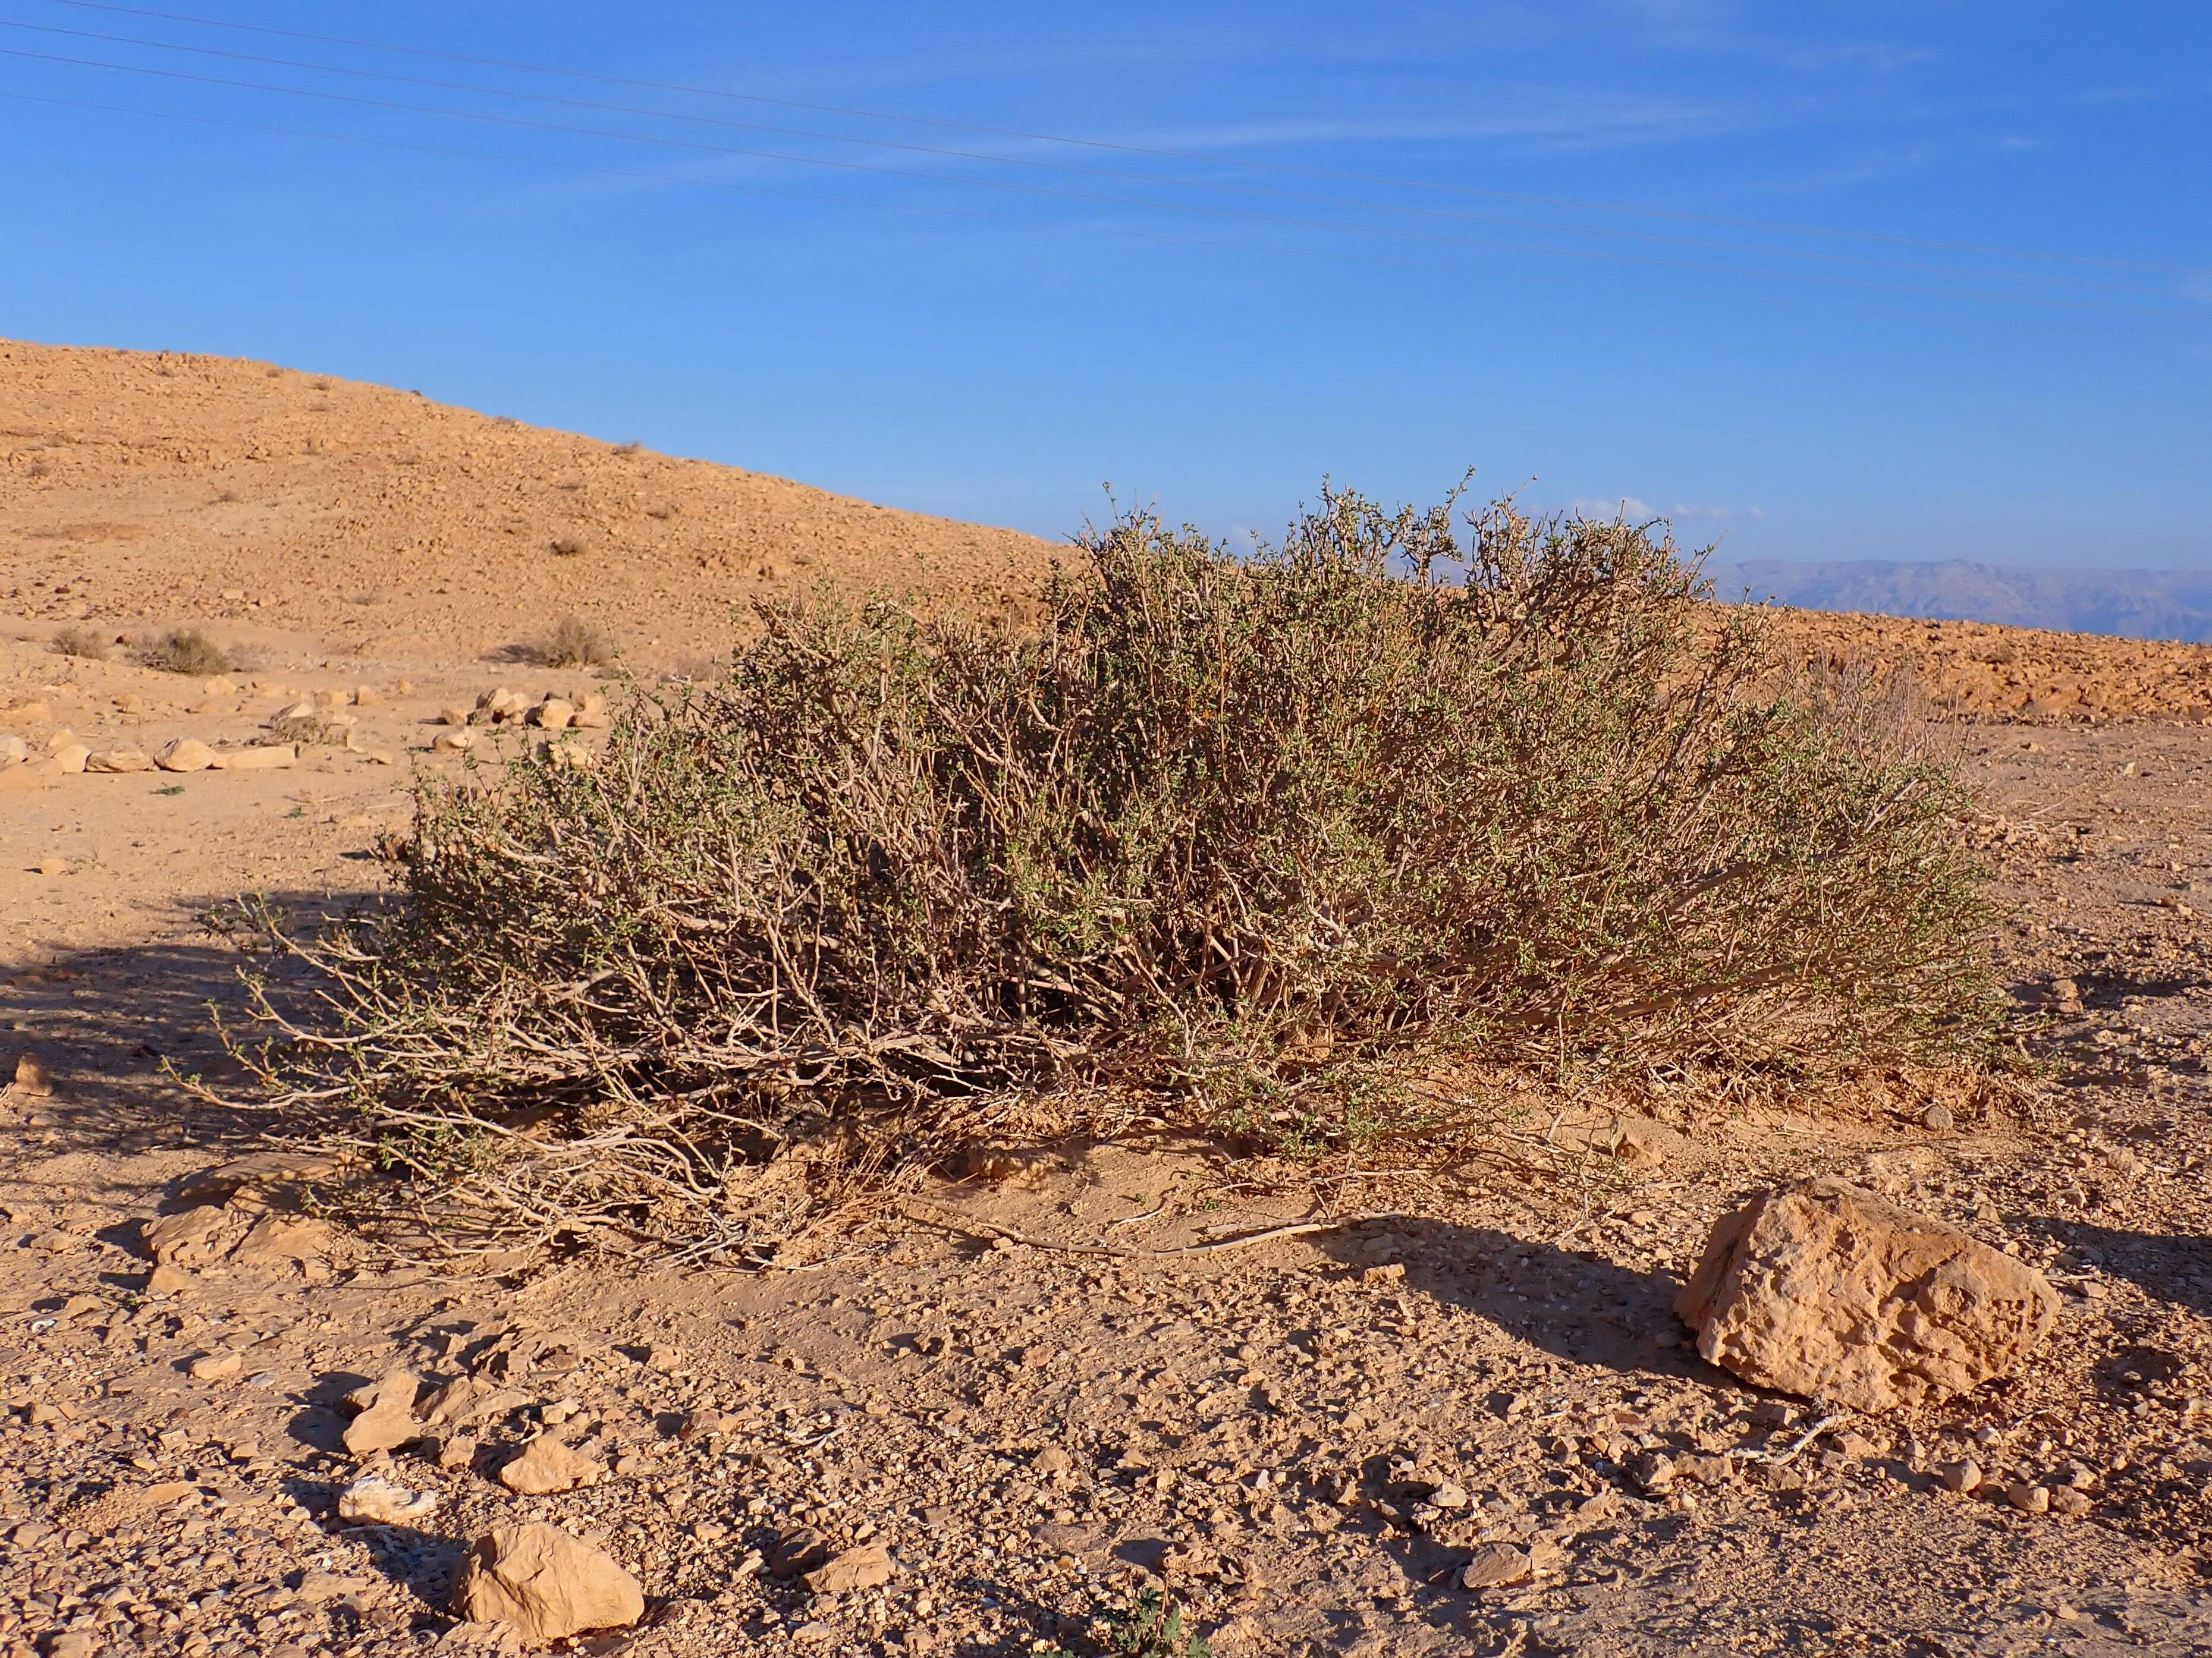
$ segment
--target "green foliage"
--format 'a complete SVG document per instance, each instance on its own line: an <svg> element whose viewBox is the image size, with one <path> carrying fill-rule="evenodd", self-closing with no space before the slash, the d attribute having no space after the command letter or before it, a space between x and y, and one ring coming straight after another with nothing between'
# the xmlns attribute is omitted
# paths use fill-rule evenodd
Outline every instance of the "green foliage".
<svg viewBox="0 0 2212 1658"><path fill-rule="evenodd" d="M1186 1630L1182 1608L1164 1600L1159 1590L1146 1588L1130 1609L1106 1613L1108 1649L1127 1658L1212 1658L1210 1644L1196 1632Z"/></svg>
<svg viewBox="0 0 2212 1658"><path fill-rule="evenodd" d="M1977 875L1955 833L1963 787L1868 680L1786 672L1764 645L1757 614L1717 610L1672 549L1635 525L1443 506L1394 511L1328 489L1279 545L1249 561L1140 512L1081 538L1082 562L1054 574L1038 628L1020 635L881 599L760 605L763 629L718 683L635 701L591 772L524 760L501 786L422 780L400 903L294 951L324 973L337 1029L298 1027L268 1080L298 1102L353 1102L383 1155L508 1226L611 1225L671 1240L745 1236L767 1204L788 1224L826 1169L874 1181L939 1157L1039 1091L1142 1093L1153 1109L1298 1151L1431 1127L1403 1078L1439 1060L1638 1076L1665 1066L1811 1080L1853 1062L1971 1059L1982 1052L1993 1001Z"/></svg>

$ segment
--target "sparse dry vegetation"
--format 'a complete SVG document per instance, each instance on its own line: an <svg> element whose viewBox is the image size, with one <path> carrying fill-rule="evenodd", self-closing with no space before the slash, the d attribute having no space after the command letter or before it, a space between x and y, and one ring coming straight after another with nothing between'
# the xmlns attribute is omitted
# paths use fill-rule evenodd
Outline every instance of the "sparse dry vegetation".
<svg viewBox="0 0 2212 1658"><path fill-rule="evenodd" d="M540 665L550 667L592 667L611 665L617 656L612 643L601 630L574 616L565 617L543 642L534 647L533 655Z"/></svg>
<svg viewBox="0 0 2212 1658"><path fill-rule="evenodd" d="M234 665L228 653L198 629L179 629L172 630L144 646L141 659L146 666L183 675L203 677L228 672Z"/></svg>
<svg viewBox="0 0 2212 1658"><path fill-rule="evenodd" d="M1140 513L1085 538L1083 562L1053 581L1042 627L1023 635L885 601L761 606L764 630L719 683L636 701L593 772L524 762L499 789L426 780L402 867L405 899L288 950L321 976L335 1028L260 1008L279 1038L256 1061L276 1095L325 1126L341 1104L358 1114L352 1133L462 1212L507 1234L620 1233L708 1249L762 1248L840 1184L919 1166L1054 1096L1060 1102L1117 1099L1260 1143L1309 1146L1466 1133L1413 1079L1440 1066L1537 1067L1626 1083L1682 1070L1804 1083L1857 1061L1974 1058L1987 1036L1990 990L1977 878L1954 833L1963 789L1866 686L1782 672L1750 614L1712 619L1690 569L1637 526L1444 507L1393 513L1334 491L1251 563Z"/></svg>
<svg viewBox="0 0 2212 1658"><path fill-rule="evenodd" d="M52 641L52 648L55 653L66 657L88 660L105 660L107 653L109 641L94 630L74 627L65 627L57 631Z"/></svg>

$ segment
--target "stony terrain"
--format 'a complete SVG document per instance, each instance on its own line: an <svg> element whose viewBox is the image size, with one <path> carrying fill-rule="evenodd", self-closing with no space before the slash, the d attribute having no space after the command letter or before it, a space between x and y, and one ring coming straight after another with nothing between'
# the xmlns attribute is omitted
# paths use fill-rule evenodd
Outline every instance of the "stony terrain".
<svg viewBox="0 0 2212 1658"><path fill-rule="evenodd" d="M757 593L797 593L823 580L994 597L1033 587L1053 550L1029 536L877 507L772 477L574 436L433 404L415 394L236 360L0 343L0 592L15 617L204 624L226 644L275 642L287 629L306 629L330 654L386 662L420 654L470 657L528 643L571 612L600 625L619 647L662 664L726 649L732 610Z"/></svg>
<svg viewBox="0 0 2212 1658"><path fill-rule="evenodd" d="M0 347L0 425L14 430L0 501L0 729L44 756L64 731L88 750L291 747L289 768L64 773L30 760L0 770L0 1061L27 1054L0 1108L0 1653L389 1654L495 1649L506 1637L450 1609L465 1546L494 1525L544 1519L601 1546L643 1587L642 1621L579 1649L651 1654L1081 1654L1129 1649L1127 1609L1163 1593L1222 1654L2197 1653L2212 1647L2212 925L2200 653L1948 625L1808 617L1811 640L1889 651L1960 688L1959 734L2009 920L1998 941L2039 1086L2002 1107L1876 1077L1854 1108L1718 1107L1686 1094L1624 1127L1595 1101L1545 1094L1474 1158L1423 1174L1251 1167L1180 1137L1018 1148L781 1271L747 1277L594 1259L398 1261L295 1212L295 1169L252 1157L263 1123L197 1102L168 1072L223 1074L208 1011L235 1006L236 942L218 909L246 890L304 911L374 888L413 768L489 764L520 744L597 737L515 721L444 724L497 688L582 711L610 677L501 654L521 631L586 609L658 671L703 648L748 576L701 588L626 518L590 554L559 556L461 505L463 448L478 504L531 480L646 465L688 479L693 501L787 503L751 545L866 562L870 521L971 550L975 578L1024 568L1035 544L434 409L406 396L234 364ZM1715 1222L1753 1193L1802 1174L1839 1174L2043 1268L2063 1299L2027 1371L1950 1402L1843 1415L1750 1388L1697 1357L1671 1304ZM114 635L198 624L246 659L218 680L53 653L62 625ZM259 529L216 519L225 472L284 482ZM1200 1254L1153 1254L1314 1219L1351 1223ZM431 481L398 517L371 503L401 473ZM312 452L318 419L377 440ZM101 541L46 530L130 522L146 533ZM380 537L404 519L442 551Z"/></svg>
<svg viewBox="0 0 2212 1658"><path fill-rule="evenodd" d="M566 614L596 623L638 665L665 669L726 649L732 611L757 594L793 594L823 580L953 595L986 609L1018 610L1055 556L1053 544L1022 534L892 511L763 475L593 440L430 403L417 394L239 360L0 343L0 596L17 620L156 628L190 619L227 644L279 650L298 631L326 655L406 668L411 659L527 651ZM1780 623L1807 651L1910 665L1934 699L1968 712L2087 721L2136 714L2212 719L2212 647L2150 643L1956 623L1784 611Z"/></svg>

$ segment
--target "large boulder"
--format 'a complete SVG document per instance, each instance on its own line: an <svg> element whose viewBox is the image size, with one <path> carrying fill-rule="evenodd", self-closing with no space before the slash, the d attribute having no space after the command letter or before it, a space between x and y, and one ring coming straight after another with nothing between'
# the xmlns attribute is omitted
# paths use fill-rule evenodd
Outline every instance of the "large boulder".
<svg viewBox="0 0 2212 1658"><path fill-rule="evenodd" d="M498 1526L471 1545L452 1592L454 1608L465 1619L504 1625L528 1643L540 1645L585 1631L628 1627L643 1614L644 1602L640 1582L605 1553L547 1523Z"/></svg>
<svg viewBox="0 0 2212 1658"><path fill-rule="evenodd" d="M1676 1306L1705 1358L1756 1385L1869 1412L1962 1393L2018 1369L2056 1317L2057 1298L2040 1272L1942 1222L1911 1212L1840 1180L1820 1177L1760 1198L1721 1222Z"/></svg>

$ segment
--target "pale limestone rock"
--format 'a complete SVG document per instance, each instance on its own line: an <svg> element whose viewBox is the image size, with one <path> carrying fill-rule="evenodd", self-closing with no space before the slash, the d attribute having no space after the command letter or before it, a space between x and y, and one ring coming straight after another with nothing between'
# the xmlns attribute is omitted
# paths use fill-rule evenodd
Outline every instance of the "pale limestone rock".
<svg viewBox="0 0 2212 1658"><path fill-rule="evenodd" d="M1688 1144L1681 1134L1663 1125L1640 1116L1626 1116L1614 1122L1604 1135L1601 1142L1607 1151L1623 1163L1647 1165L1659 1165L1680 1155Z"/></svg>
<svg viewBox="0 0 2212 1658"><path fill-rule="evenodd" d="M189 1268L207 1266L227 1256L243 1225L239 1218L214 1205L202 1205L161 1217L145 1224L143 1239L149 1254L158 1264Z"/></svg>
<svg viewBox="0 0 2212 1658"><path fill-rule="evenodd" d="M1494 1541L1478 1547L1460 1575L1462 1588L1476 1590L1500 1588L1524 1582L1533 1574L1529 1556L1514 1545Z"/></svg>
<svg viewBox="0 0 2212 1658"><path fill-rule="evenodd" d="M1943 1464L1938 1472L1940 1480L1948 1490L1960 1495L1970 1495L1980 1487L1984 1479L1984 1473L1978 1462L1970 1458Z"/></svg>
<svg viewBox="0 0 2212 1658"><path fill-rule="evenodd" d="M529 1643L544 1644L586 1631L628 1627L642 1615L645 1603L639 1582L603 1552L545 1523L498 1526L471 1546L455 1582L452 1604L465 1619L502 1625Z"/></svg>
<svg viewBox="0 0 2212 1658"><path fill-rule="evenodd" d="M322 1260L327 1254L332 1234L327 1222L311 1217L289 1217L272 1212L260 1216L233 1253L232 1260L242 1265L308 1264Z"/></svg>
<svg viewBox="0 0 2212 1658"><path fill-rule="evenodd" d="M542 1495L567 1491L595 1483L604 1473L599 1464L548 1434L541 1434L499 1469L497 1478L504 1487L520 1495Z"/></svg>
<svg viewBox="0 0 2212 1658"><path fill-rule="evenodd" d="M1820 1177L1761 1198L1721 1222L1676 1306L1705 1358L1754 1384L1866 1412L1942 1399L2014 1371L2051 1326L2057 1298L2040 1273L1940 1221L1911 1212L1840 1180Z"/></svg>
<svg viewBox="0 0 2212 1658"><path fill-rule="evenodd" d="M127 774L143 772L152 768L154 762L143 749L131 744L89 753L85 761L83 769L93 774Z"/></svg>
<svg viewBox="0 0 2212 1658"><path fill-rule="evenodd" d="M297 1188L336 1175L344 1164L337 1155L295 1148L252 1152L187 1175L177 1184L176 1195L185 1202L267 1207L277 1193L295 1198Z"/></svg>
<svg viewBox="0 0 2212 1658"><path fill-rule="evenodd" d="M155 756L155 764L167 772L188 773L207 769L215 763L215 750L206 744L192 738L177 738L162 746Z"/></svg>
<svg viewBox="0 0 2212 1658"><path fill-rule="evenodd" d="M590 770L595 759L589 749L574 740L556 740L545 741L540 747L539 751L547 762L556 768L578 771Z"/></svg>
<svg viewBox="0 0 2212 1658"><path fill-rule="evenodd" d="M368 1388L358 1390L354 1397L362 1404L360 1412L346 1428L343 1438L346 1450L356 1456L367 1456L377 1451L394 1449L422 1436L422 1428L415 1417L413 1407L419 1381L410 1370L394 1370Z"/></svg>
<svg viewBox="0 0 2212 1658"><path fill-rule="evenodd" d="M217 751L211 763L215 768L235 771L289 768L297 764L298 745L288 743L252 746L236 750Z"/></svg>
<svg viewBox="0 0 2212 1658"><path fill-rule="evenodd" d="M808 1589L817 1594L840 1595L881 1587L893 1576L894 1564L888 1551L878 1546L864 1546L844 1550L805 1576L804 1582Z"/></svg>
<svg viewBox="0 0 2212 1658"><path fill-rule="evenodd" d="M417 1493L382 1477L370 1474L353 1482L339 1494L337 1505L339 1519L357 1523L407 1524L428 1516L438 1508L438 1497L432 1492Z"/></svg>

